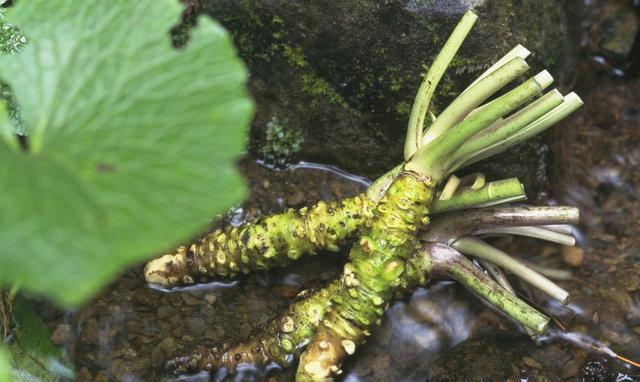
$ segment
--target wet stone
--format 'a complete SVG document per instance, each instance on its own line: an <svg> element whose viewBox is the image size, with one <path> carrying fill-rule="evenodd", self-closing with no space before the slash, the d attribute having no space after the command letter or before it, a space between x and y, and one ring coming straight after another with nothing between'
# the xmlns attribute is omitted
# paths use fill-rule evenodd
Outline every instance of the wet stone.
<svg viewBox="0 0 640 382"><path fill-rule="evenodd" d="M90 344L98 344L99 338L99 327L98 322L95 318L91 318L84 322L82 326L82 330L80 334L80 340L85 343Z"/></svg>
<svg viewBox="0 0 640 382"><path fill-rule="evenodd" d="M528 356L524 356L522 359L522 362L527 366L536 369L542 369L543 367L539 362L532 358Z"/></svg>
<svg viewBox="0 0 640 382"><path fill-rule="evenodd" d="M186 326L191 333L197 335L202 333L206 328L206 324L204 320L202 318L198 317L190 317L186 319Z"/></svg>
<svg viewBox="0 0 640 382"><path fill-rule="evenodd" d="M573 267L580 267L584 259L584 251L579 247L574 246L574 247L567 246L563 246L561 251L562 255L562 259L563 259L565 263Z"/></svg>
<svg viewBox="0 0 640 382"><path fill-rule="evenodd" d="M175 309L169 306L164 305L159 307L157 311L157 318L163 320L175 314Z"/></svg>
<svg viewBox="0 0 640 382"><path fill-rule="evenodd" d="M306 198L303 192L298 190L292 194L288 197L287 198L287 204L291 207L298 207L302 205L306 200Z"/></svg>
<svg viewBox="0 0 640 382"><path fill-rule="evenodd" d="M71 343L75 338L74 330L72 326L68 324L59 324L56 328L52 335L51 339L54 344L59 345L63 345Z"/></svg>
<svg viewBox="0 0 640 382"><path fill-rule="evenodd" d="M202 298L193 294L189 292L187 292L181 294L182 299L187 306L197 306L202 304Z"/></svg>
<svg viewBox="0 0 640 382"><path fill-rule="evenodd" d="M76 381L79 382L89 382L93 381L93 376L89 369L85 367L80 368L76 373Z"/></svg>

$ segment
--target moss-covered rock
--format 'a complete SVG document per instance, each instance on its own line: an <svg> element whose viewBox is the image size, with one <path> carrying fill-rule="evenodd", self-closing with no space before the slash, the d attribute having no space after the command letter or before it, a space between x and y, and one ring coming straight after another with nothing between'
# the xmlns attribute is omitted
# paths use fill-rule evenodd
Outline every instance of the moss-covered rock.
<svg viewBox="0 0 640 382"><path fill-rule="evenodd" d="M275 116L289 120L291 125L302 127L304 139L299 157L309 160L333 163L352 171L375 176L401 161L403 140L410 108L423 74L466 9L471 7L480 15L480 19L441 83L434 106L439 111L478 74L518 43L525 45L535 54L529 61L536 69L547 67L559 78L566 79L570 76L574 53L567 14L559 2L551 0L406 0L384 1L374 0L302 1L199 0L199 10L219 20L233 35L236 45L251 70L251 90L258 107L252 133L252 152L259 154L265 139L265 126ZM531 166L538 166L537 160Z"/></svg>

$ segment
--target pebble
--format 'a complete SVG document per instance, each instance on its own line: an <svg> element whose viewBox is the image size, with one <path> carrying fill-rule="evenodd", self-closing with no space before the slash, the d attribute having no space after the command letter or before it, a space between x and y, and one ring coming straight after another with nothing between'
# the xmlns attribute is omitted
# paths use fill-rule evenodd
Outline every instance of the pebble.
<svg viewBox="0 0 640 382"><path fill-rule="evenodd" d="M206 326L205 322L202 318L198 317L188 317L185 321L188 329L191 333L192 334L199 334L203 332L206 328Z"/></svg>
<svg viewBox="0 0 640 382"><path fill-rule="evenodd" d="M561 379L566 379L577 376L580 370L580 364L577 360L573 359L566 363L563 368L561 375Z"/></svg>
<svg viewBox="0 0 640 382"><path fill-rule="evenodd" d="M93 381L93 376L92 374L87 367L83 367L76 373L75 377L77 382L88 382Z"/></svg>
<svg viewBox="0 0 640 382"><path fill-rule="evenodd" d="M303 192L298 190L287 198L287 204L291 207L293 207L301 205L306 200L305 196Z"/></svg>
<svg viewBox="0 0 640 382"><path fill-rule="evenodd" d="M212 305L216 302L217 298L218 297L214 294L206 294L205 296L205 300L206 300L208 304Z"/></svg>
<svg viewBox="0 0 640 382"><path fill-rule="evenodd" d="M68 324L59 324L52 335L51 339L54 344L59 345L69 344L71 342L75 339L75 335L74 335L72 326Z"/></svg>
<svg viewBox="0 0 640 382"><path fill-rule="evenodd" d="M573 267L580 267L584 259L584 252L582 248L576 247L564 246L561 251L564 262L569 265Z"/></svg>
<svg viewBox="0 0 640 382"><path fill-rule="evenodd" d="M522 361L525 365L535 369L543 369L543 367L539 362L532 358L527 356L522 357Z"/></svg>
<svg viewBox="0 0 640 382"><path fill-rule="evenodd" d="M168 306L164 305L159 307L157 311L157 315L158 319L162 320L167 318L167 317L171 316L174 311L173 307Z"/></svg>
<svg viewBox="0 0 640 382"><path fill-rule="evenodd" d="M83 342L94 345L97 345L99 341L99 328L98 321L94 318L90 318L84 322L80 336L80 340Z"/></svg>

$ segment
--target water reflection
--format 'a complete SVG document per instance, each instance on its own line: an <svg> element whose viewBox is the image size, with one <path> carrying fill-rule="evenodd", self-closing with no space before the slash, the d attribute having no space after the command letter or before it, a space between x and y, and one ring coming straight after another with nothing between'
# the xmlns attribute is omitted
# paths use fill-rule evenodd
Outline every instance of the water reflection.
<svg viewBox="0 0 640 382"><path fill-rule="evenodd" d="M484 318L480 317L481 306L469 296L467 291L452 282L444 281L432 284L428 289L421 288L415 291L408 300L394 302L387 310L383 324L375 333L352 364L346 367L345 382L384 381L424 381L432 362L441 352L449 349L468 339L479 327Z"/></svg>

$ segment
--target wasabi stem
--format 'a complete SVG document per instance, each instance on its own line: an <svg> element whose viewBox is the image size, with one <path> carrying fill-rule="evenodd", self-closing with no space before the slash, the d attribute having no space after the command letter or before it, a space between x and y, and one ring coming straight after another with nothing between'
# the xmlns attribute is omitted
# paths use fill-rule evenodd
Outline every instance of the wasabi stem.
<svg viewBox="0 0 640 382"><path fill-rule="evenodd" d="M484 101L503 87L528 70L528 65L523 59L516 57L511 60L486 77L479 81L465 92L460 95L438 116L425 133L422 140L422 147L428 144L461 121L474 109Z"/></svg>
<svg viewBox="0 0 640 382"><path fill-rule="evenodd" d="M432 246L431 261L413 262L415 253L421 249L417 233L423 232L422 238L443 244L505 268L564 303L568 302L568 293L552 282L501 251L469 235L475 230L529 225L564 224L577 217L577 213L567 210L557 213L532 209L489 212L490 217L476 215L477 221L461 221L458 217L447 219L427 232L437 187L453 170L483 155L515 143L514 136L522 137L562 117L576 105L575 97L566 96L562 104L551 109L558 98L556 92L510 117L506 116L541 94L554 80L544 71L482 107L477 107L492 94L525 71L528 64L520 57L526 53L521 50L514 53L511 59L479 80L463 93L431 124L431 128L422 136L422 147L419 141L432 90L426 89L419 93L412 116L421 123L410 123L405 154L417 149L403 165L389 172L369 188L372 215L366 219L350 252L350 261L345 265L340 280L334 282L335 293L323 294L326 310L320 320L306 308L300 310L300 321L296 322L292 314L270 333L270 339L259 340L254 346L232 356L241 360L245 357L250 362L265 362L265 351L272 352L271 356L283 362L291 362L291 352L310 338L309 344L301 357L296 376L297 381L329 381L339 374L342 361L357 350L376 325L380 325L385 310L395 293L411 286L410 279L421 284L436 267L429 268L429 264L440 264L445 260L436 258L442 252ZM472 268L450 265L447 271L514 318L536 332L545 331L548 319ZM454 199L460 186L454 179L440 202L445 203ZM259 260L272 248L275 256L279 248L263 244L265 239L257 242ZM478 189L482 179L466 195L491 193L491 184ZM310 337L316 326L303 324L309 317L318 322L314 338ZM470 141L476 146L463 151L464 157L455 155ZM518 216L528 216L530 221L517 223ZM178 367L193 361L188 358L179 360ZM522 195L521 185L516 180L518 189L512 194ZM437 70L433 78L441 78ZM319 231L311 229L307 236ZM288 226L285 218L281 226ZM290 333L301 333L292 338Z"/></svg>
<svg viewBox="0 0 640 382"><path fill-rule="evenodd" d="M302 292L284 313L267 324L265 328L245 341L232 346L208 348L200 348L188 355L175 358L167 363L167 369L179 373L194 372L202 370L210 371L225 368L233 372L239 364L250 364L258 366L266 366L273 362L285 367L291 364L316 333L316 328L331 302L331 297L348 284L353 283L353 278L343 277L317 292ZM548 323L548 318L508 291L511 287L503 284L505 290L479 270L468 260L457 251L442 243L426 242L406 261L406 270L400 278L399 291L410 293L416 286L425 286L434 275L440 274L454 278L473 292L510 317L527 328L531 334L538 334L545 329ZM507 221L538 224L551 220L549 216L566 217L572 215L571 211L563 207L537 207L529 208L521 207L473 211L464 213L465 219L455 218L459 215L442 216L435 219L429 232L432 237L447 237L447 233L456 232L460 235L465 235L469 232L478 231L497 216L503 223ZM495 272L502 272L491 264L487 262L487 268ZM458 227L439 222L454 222ZM470 222L479 226L471 227Z"/></svg>
<svg viewBox="0 0 640 382"><path fill-rule="evenodd" d="M452 154L459 150L461 146L474 135L483 130L498 119L519 107L537 95L546 87L551 84L548 73L542 72L495 100L489 106L470 116L451 129L447 134L439 136L416 152L406 166L407 170L423 173L439 180L448 172L455 159ZM492 76L502 73L497 71L487 77L485 81L493 78ZM514 66L511 71L519 70L519 66Z"/></svg>
<svg viewBox="0 0 640 382"><path fill-rule="evenodd" d="M510 227L490 228L478 231L475 233L480 235L485 234L502 234L524 236L535 238L568 246L575 246L575 239L573 236L560 233L540 227L534 227L528 226L526 227Z"/></svg>
<svg viewBox="0 0 640 382"><path fill-rule="evenodd" d="M405 160L409 159L414 152L421 146L422 133L425 119L427 113L435 90L442 76L473 26L478 17L471 11L467 11L459 22L443 47L436 57L424 78L416 95L409 119L404 151L404 156Z"/></svg>
<svg viewBox="0 0 640 382"><path fill-rule="evenodd" d="M405 272L405 262L416 250L418 245L415 232L428 224L429 207L433 198L434 184L429 177L418 173L403 171L390 186L375 210L371 228L364 232L360 240L350 251L350 262L344 266L343 277L345 287L332 298L332 306L328 309L315 337L301 357L296 376L298 382L327 380L340 373L339 367L344 359L355 352L357 346L361 345L375 325L379 325L386 306L401 283L401 277Z"/></svg>
<svg viewBox="0 0 640 382"><path fill-rule="evenodd" d="M568 292L557 285L547 278L529 268L525 265L502 251L487 244L473 237L463 237L453 242L452 247L461 252L489 262L505 269L514 274L563 304L568 304L569 300L569 296Z"/></svg>
<svg viewBox="0 0 640 382"><path fill-rule="evenodd" d="M328 286L316 292L303 291L283 314L269 322L266 327L246 341L228 347L201 348L186 356L177 357L167 363L167 369L180 373L191 372L202 370L210 371L225 368L232 372L241 364L251 364L257 366L266 366L273 362L283 367L289 366L312 338L321 319L331 303L331 297L353 280L344 279L332 281ZM521 300L507 288L504 290L457 251L446 245L438 243L425 243L407 260L406 271L401 277L400 285L403 291L409 292L418 286L425 286L433 275L441 274L455 279L515 321L530 329L534 334L540 334L546 329L549 319Z"/></svg>
<svg viewBox="0 0 640 382"><path fill-rule="evenodd" d="M546 114L518 131L512 135L503 139L502 141L494 143L466 157L463 163L457 168L461 168L504 151L539 134L548 128L556 124L574 112L584 104L578 95L572 92L564 96L562 103Z"/></svg>
<svg viewBox="0 0 640 382"><path fill-rule="evenodd" d="M428 251L434 263L434 270L443 272L452 277L468 288L475 294L481 297L519 323L539 334L546 332L550 319L521 300L514 294L498 285L457 251L448 246L437 243L428 243L423 250Z"/></svg>
<svg viewBox="0 0 640 382"><path fill-rule="evenodd" d="M454 165L452 167L453 171L464 164L467 158L484 149L504 140L526 126L535 121L559 105L563 102L563 97L558 91L554 89L509 117L476 134L455 153Z"/></svg>
<svg viewBox="0 0 640 382"><path fill-rule="evenodd" d="M232 277L258 270L284 266L306 254L313 254L320 250L337 251L347 238L351 237L371 216L372 204L366 196L358 195L354 197L332 202L321 201L312 207L295 210L290 209L283 213L264 217L255 222L212 232L188 247L179 247L176 253L166 255L151 261L145 267L145 277L148 282L166 287L206 280L216 277Z"/></svg>
<svg viewBox="0 0 640 382"><path fill-rule="evenodd" d="M336 280L315 293L303 292L298 297L299 301L292 303L284 314L269 322L264 329L244 342L228 347L201 348L188 355L175 358L167 362L166 369L179 373L194 372L202 370L211 371L226 368L233 373L239 364L250 364L258 366L265 366L273 362L283 367L289 366L296 359L296 355L308 342L315 334L316 328L330 305L331 297L341 289L342 285L341 280Z"/></svg>
<svg viewBox="0 0 640 382"><path fill-rule="evenodd" d="M511 51L510 50L507 54L497 61L469 85L463 92L465 92L479 81L495 71L502 66L514 58L518 57L522 59L526 59L531 53L528 49L518 43Z"/></svg>

